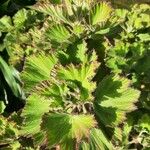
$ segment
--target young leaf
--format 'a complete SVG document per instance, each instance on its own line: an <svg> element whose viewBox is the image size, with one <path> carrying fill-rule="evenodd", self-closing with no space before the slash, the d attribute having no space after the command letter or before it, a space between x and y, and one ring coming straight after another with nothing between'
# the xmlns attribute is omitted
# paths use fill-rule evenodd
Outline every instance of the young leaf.
<svg viewBox="0 0 150 150"><path fill-rule="evenodd" d="M111 6L107 3L106 2L102 2L97 4L92 8L92 10L90 12L90 21L92 25L96 25L94 24L105 22L110 16L110 14L112 10Z"/></svg>
<svg viewBox="0 0 150 150"><path fill-rule="evenodd" d="M148 114L144 114L140 120L139 119L138 123L140 127L148 129L150 132L150 116Z"/></svg>
<svg viewBox="0 0 150 150"><path fill-rule="evenodd" d="M63 80L70 81L74 83L80 88L81 92L81 99L86 100L91 99L92 95L91 95L93 91L94 91L96 87L96 83L92 81L93 78L95 74L95 70L98 68L99 64L96 62L92 62L89 64L82 64L81 66L77 67L76 66L72 64L67 67L68 68L61 67L60 71L59 69L58 72L58 77Z"/></svg>
<svg viewBox="0 0 150 150"><path fill-rule="evenodd" d="M3 101L0 101L0 114L4 112L5 107L6 107Z"/></svg>
<svg viewBox="0 0 150 150"><path fill-rule="evenodd" d="M52 17L53 20L58 21L66 22L67 23L68 22L67 18L64 14L64 11L60 5L53 5L49 3L43 3L45 4L41 3L42 4L39 3L38 5L32 6L32 9L34 9L38 11L46 14Z"/></svg>
<svg viewBox="0 0 150 150"><path fill-rule="evenodd" d="M77 57L81 62L85 63L86 59L87 46L85 41L82 43L77 45L77 50L78 48L77 53Z"/></svg>
<svg viewBox="0 0 150 150"><path fill-rule="evenodd" d="M8 32L12 30L13 29L12 20L11 22L11 17L9 16L3 16L0 20L0 31L3 32Z"/></svg>
<svg viewBox="0 0 150 150"><path fill-rule="evenodd" d="M27 10L26 9L22 9L20 10L14 15L13 20L14 24L16 28L20 28L23 27L24 24L27 19Z"/></svg>
<svg viewBox="0 0 150 150"><path fill-rule="evenodd" d="M56 25L48 29L46 32L47 37L54 42L61 43L65 42L69 43L69 39L71 35L70 34L68 30L64 25L58 25L60 24Z"/></svg>

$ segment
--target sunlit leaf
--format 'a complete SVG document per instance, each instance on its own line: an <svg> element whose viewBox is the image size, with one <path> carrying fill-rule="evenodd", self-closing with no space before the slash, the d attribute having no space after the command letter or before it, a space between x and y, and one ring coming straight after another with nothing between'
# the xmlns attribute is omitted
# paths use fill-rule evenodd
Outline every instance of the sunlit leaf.
<svg viewBox="0 0 150 150"><path fill-rule="evenodd" d="M58 144L59 143L63 146L64 144L68 142L68 140L73 142L78 141L85 137L88 137L90 129L94 127L96 124L94 119L93 116L89 115L74 115L55 113L49 113L51 114L46 114L43 118L42 128L46 133L49 147L51 147Z"/></svg>
<svg viewBox="0 0 150 150"><path fill-rule="evenodd" d="M45 100L45 99L41 97L36 94L34 94L30 96L27 100L27 102L25 108L23 109L22 116L24 119L23 125L22 126L21 133L22 135L26 134L25 135L38 133L40 130L40 125L42 120L42 116L45 115L43 114L49 111L50 102L49 100Z"/></svg>
<svg viewBox="0 0 150 150"><path fill-rule="evenodd" d="M47 55L46 57L46 55L42 53L36 56L32 56L28 58L25 64L25 68L22 74L22 78L25 84L24 86L25 90L29 92L30 90L39 83L45 80L49 80L50 79L50 75L51 71L56 63L57 61L56 57L52 55Z"/></svg>
<svg viewBox="0 0 150 150"><path fill-rule="evenodd" d="M136 103L139 97L140 93L140 92L130 87L130 81L127 79L122 77L116 76L107 76L98 86L96 92L96 97L95 110L96 114L101 122L102 122L107 126L111 125L115 125L122 122L125 118L125 115L126 113L136 109L136 106L133 104Z"/></svg>
<svg viewBox="0 0 150 150"><path fill-rule="evenodd" d="M101 23L107 20L110 16L111 11L112 11L111 7L108 3L104 2L102 2L97 4L91 9L90 14L90 21L92 25L94 25L98 23Z"/></svg>

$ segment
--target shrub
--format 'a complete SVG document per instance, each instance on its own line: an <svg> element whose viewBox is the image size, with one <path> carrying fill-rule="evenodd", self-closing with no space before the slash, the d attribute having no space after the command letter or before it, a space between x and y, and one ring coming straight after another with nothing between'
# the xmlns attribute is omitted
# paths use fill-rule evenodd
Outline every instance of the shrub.
<svg viewBox="0 0 150 150"><path fill-rule="evenodd" d="M4 39L3 48L6 49L9 55L9 63L15 66L21 73L21 78L27 99L26 104L18 118L23 120L18 125L19 135L18 137L20 145L23 138L31 137L30 145L24 144L28 147L40 149L45 148L52 149L54 148L64 150L83 149L115 149L119 148L126 149L130 148L131 144L136 144L133 138L128 145L128 138L131 131L139 133L146 129L146 134L149 134L148 117L146 111L149 110L149 54L149 36L148 32L150 28L149 19L149 14L150 8L147 4L139 5L135 5L131 10L121 9L113 9L110 4L106 2L102 2L74 0L67 0L63 1L51 1L39 2L28 9L21 9L12 17L4 16L0 21L0 31L7 33ZM145 112L138 119L138 127L134 127L134 118L135 114L128 113L135 110L139 114L142 108ZM148 136L144 136L142 140L137 143L148 148ZM22 144L17 147L25 147ZM11 119L15 122L17 119Z"/></svg>

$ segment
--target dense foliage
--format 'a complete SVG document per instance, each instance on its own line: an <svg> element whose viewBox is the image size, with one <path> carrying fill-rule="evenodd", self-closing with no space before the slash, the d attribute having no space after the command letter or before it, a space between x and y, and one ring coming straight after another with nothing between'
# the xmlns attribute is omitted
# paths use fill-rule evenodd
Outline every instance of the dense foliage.
<svg viewBox="0 0 150 150"><path fill-rule="evenodd" d="M147 4L135 4L127 8L114 7L111 3L92 0L50 0L28 1L24 4L19 1L10 1L2 2L3 7L3 16L0 20L0 115L0 149L4 150L8 149L13 150L43 150L108 150L114 150L141 149L148 150L150 146L150 54L150 6ZM13 6L13 15L10 14L9 6Z"/></svg>

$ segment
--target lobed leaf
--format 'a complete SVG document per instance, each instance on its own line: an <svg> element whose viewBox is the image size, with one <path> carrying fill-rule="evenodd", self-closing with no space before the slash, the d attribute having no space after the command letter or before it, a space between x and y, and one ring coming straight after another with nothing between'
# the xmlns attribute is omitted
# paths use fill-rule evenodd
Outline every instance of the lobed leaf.
<svg viewBox="0 0 150 150"><path fill-rule="evenodd" d="M40 3L34 6L32 6L32 9L34 9L38 11L46 14L52 17L53 20L61 21L65 22L69 22L68 21L64 13L64 11L60 5L55 5L48 3Z"/></svg>
<svg viewBox="0 0 150 150"><path fill-rule="evenodd" d="M96 25L97 23L101 23L106 21L110 16L110 14L112 10L111 6L107 3L106 2L102 2L97 4L91 9L90 14L90 22L92 25Z"/></svg>
<svg viewBox="0 0 150 150"><path fill-rule="evenodd" d="M126 113L136 109L135 105L133 104L138 100L140 93L139 91L131 88L130 85L130 80L126 79L127 78L120 77L116 75L117 76L109 76L104 79L98 86L96 92L96 99L95 108L94 108L100 122L104 123L105 126L112 125L116 125L120 123L125 119L125 115Z"/></svg>
<svg viewBox="0 0 150 150"><path fill-rule="evenodd" d="M89 132L91 128L93 128L96 124L96 123L93 116L91 115L74 115L55 113L50 113L45 115L44 115L43 119L42 128L46 133L47 137L48 145L51 149L52 146L58 145L56 144L60 143L61 147L70 147L66 144L72 144L70 145L71 147L73 143L77 141L80 141L82 138L87 137L89 136Z"/></svg>
<svg viewBox="0 0 150 150"><path fill-rule="evenodd" d="M47 55L47 56L43 53L40 54L36 56L32 56L28 58L25 64L25 68L22 74L22 80L23 80L25 84L24 85L25 90L28 92L30 92L30 90L31 90L38 84L45 80L49 80L50 78L50 73L57 61L57 58L53 55Z"/></svg>
<svg viewBox="0 0 150 150"><path fill-rule="evenodd" d="M58 77L63 80L70 81L76 84L79 88L81 92L81 99L86 100L91 99L92 97L92 95L91 95L93 91L94 91L96 87L96 83L92 81L93 78L95 74L95 70L98 68L99 64L96 62L92 62L89 64L82 64L81 66L77 67L76 66L72 64L67 67L68 68L60 67L62 68L58 70Z"/></svg>
<svg viewBox="0 0 150 150"><path fill-rule="evenodd" d="M0 31L3 32L8 32L12 30L13 28L12 21L10 16L3 16L0 20Z"/></svg>
<svg viewBox="0 0 150 150"><path fill-rule="evenodd" d="M23 109L22 116L24 119L24 121L21 130L21 135L26 135L31 134L33 135L39 132L40 132L40 125L42 120L42 116L47 112L49 111L49 107L51 102L50 101L43 98L36 94L34 94L28 97L27 102L25 108Z"/></svg>
<svg viewBox="0 0 150 150"><path fill-rule="evenodd" d="M13 21L16 28L18 28L18 29L23 27L25 23L25 22L27 19L27 10L26 9L22 9L18 11L13 17Z"/></svg>
<svg viewBox="0 0 150 150"><path fill-rule="evenodd" d="M56 25L50 28L46 31L46 35L52 42L63 43L64 42L69 43L69 39L71 35L70 34L68 30L64 25L58 25L60 24Z"/></svg>

